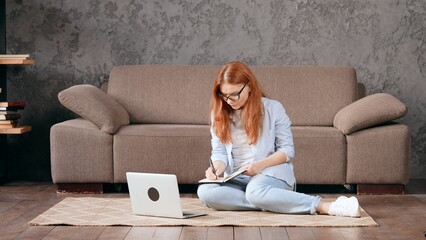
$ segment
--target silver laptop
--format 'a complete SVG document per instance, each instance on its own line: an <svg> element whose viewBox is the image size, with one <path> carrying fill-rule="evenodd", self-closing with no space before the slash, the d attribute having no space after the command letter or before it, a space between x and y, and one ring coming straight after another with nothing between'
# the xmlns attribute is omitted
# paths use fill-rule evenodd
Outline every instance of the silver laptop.
<svg viewBox="0 0 426 240"><path fill-rule="evenodd" d="M188 218L206 215L205 213L187 212L182 210L176 175L168 174L139 173L135 172L127 172L126 174L133 214L162 217L177 218Z"/></svg>

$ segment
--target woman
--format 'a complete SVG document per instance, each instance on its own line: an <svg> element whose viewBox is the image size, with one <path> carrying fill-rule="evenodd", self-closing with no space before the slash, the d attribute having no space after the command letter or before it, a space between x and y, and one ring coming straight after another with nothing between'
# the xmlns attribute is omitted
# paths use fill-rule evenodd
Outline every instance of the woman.
<svg viewBox="0 0 426 240"><path fill-rule="evenodd" d="M222 174L229 175L238 170L247 167L244 173L225 183L218 184L212 183L199 185L197 194L204 205L219 210L264 210L280 213L298 214L303 213L317 214L317 213L353 217L359 217L359 205L356 198L339 197L335 202L326 202L317 196L311 196L294 191L296 183L294 174L292 161L294 157L293 139L290 127L291 123L281 103L277 101L266 98L251 70L244 64L240 62L230 62L222 67L215 80L211 104L212 112L211 120L212 156L213 166L208 168L205 173L206 178L215 179Z"/></svg>

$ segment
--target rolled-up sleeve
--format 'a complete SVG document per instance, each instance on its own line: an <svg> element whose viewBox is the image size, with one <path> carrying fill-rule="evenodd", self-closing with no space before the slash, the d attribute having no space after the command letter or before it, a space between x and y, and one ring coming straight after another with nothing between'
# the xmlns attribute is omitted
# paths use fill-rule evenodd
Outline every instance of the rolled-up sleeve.
<svg viewBox="0 0 426 240"><path fill-rule="evenodd" d="M292 134L290 126L291 126L291 122L285 111L285 110L282 104L276 101L274 105L275 125L275 151L281 151L287 155L289 161L293 160L295 154Z"/></svg>

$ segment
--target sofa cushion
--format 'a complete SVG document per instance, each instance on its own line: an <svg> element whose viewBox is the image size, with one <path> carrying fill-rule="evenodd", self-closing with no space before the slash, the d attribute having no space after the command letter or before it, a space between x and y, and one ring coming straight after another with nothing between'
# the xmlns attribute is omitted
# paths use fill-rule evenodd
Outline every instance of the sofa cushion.
<svg viewBox="0 0 426 240"><path fill-rule="evenodd" d="M114 136L113 148L114 162L114 182L126 182L126 177L125 173L129 171L176 174L179 183L184 184L190 183L193 184L204 177L204 173L209 165L208 159L211 153L211 139L208 125L161 124L131 124L133 125L123 126Z"/></svg>
<svg viewBox="0 0 426 240"><path fill-rule="evenodd" d="M335 114L342 108L357 100L357 84L355 70L351 67L321 66L253 66L252 69L268 97L280 101L284 106L293 126L332 126Z"/></svg>
<svg viewBox="0 0 426 240"><path fill-rule="evenodd" d="M109 80L108 93L128 111L131 123L209 124L209 105L212 93L213 82L221 66L167 65L135 65L133 66L119 66L112 69ZM355 71L350 67L314 66L250 66L269 98L280 101L284 106L291 120L293 125L301 125L332 126L335 114L341 109L357 99L357 87Z"/></svg>
<svg viewBox="0 0 426 240"><path fill-rule="evenodd" d="M58 94L58 98L61 103L70 110L95 124L98 128L107 133L114 134L121 126L129 124L129 115L125 109L113 99L104 92L94 86L86 84L81 85L76 85L62 91Z"/></svg>
<svg viewBox="0 0 426 240"><path fill-rule="evenodd" d="M407 108L401 101L389 94L383 93L376 93L363 98L341 109L336 115L334 119L334 126L340 130L345 134L350 134L356 131L382 123L394 120L403 117L407 112Z"/></svg>
<svg viewBox="0 0 426 240"><path fill-rule="evenodd" d="M190 66L168 65L136 65L134 66L122 66L114 67L111 72L108 87L108 94L114 98L128 111L131 123L148 123L171 124L208 124L209 120L209 104L215 75L220 68L213 66Z"/></svg>
<svg viewBox="0 0 426 240"><path fill-rule="evenodd" d="M345 136L337 129L333 127L320 127L296 126L291 128L292 130L294 141L294 145L296 153L293 162L297 183L304 184L345 184L346 178L346 147Z"/></svg>

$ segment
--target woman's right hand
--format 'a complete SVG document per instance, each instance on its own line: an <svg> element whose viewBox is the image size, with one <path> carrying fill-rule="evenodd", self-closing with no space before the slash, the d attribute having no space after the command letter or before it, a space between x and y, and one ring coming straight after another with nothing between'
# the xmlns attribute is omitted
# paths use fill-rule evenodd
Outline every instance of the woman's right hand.
<svg viewBox="0 0 426 240"><path fill-rule="evenodd" d="M222 175L224 173L226 166L222 161L218 161L218 160L213 162L214 168L216 171L215 173L212 168L213 167L209 167L205 172L205 175L207 179L214 180L218 179L218 177Z"/></svg>
<svg viewBox="0 0 426 240"><path fill-rule="evenodd" d="M213 170L210 166L205 172L205 174L206 178L211 180L215 180L219 177L213 172Z"/></svg>

